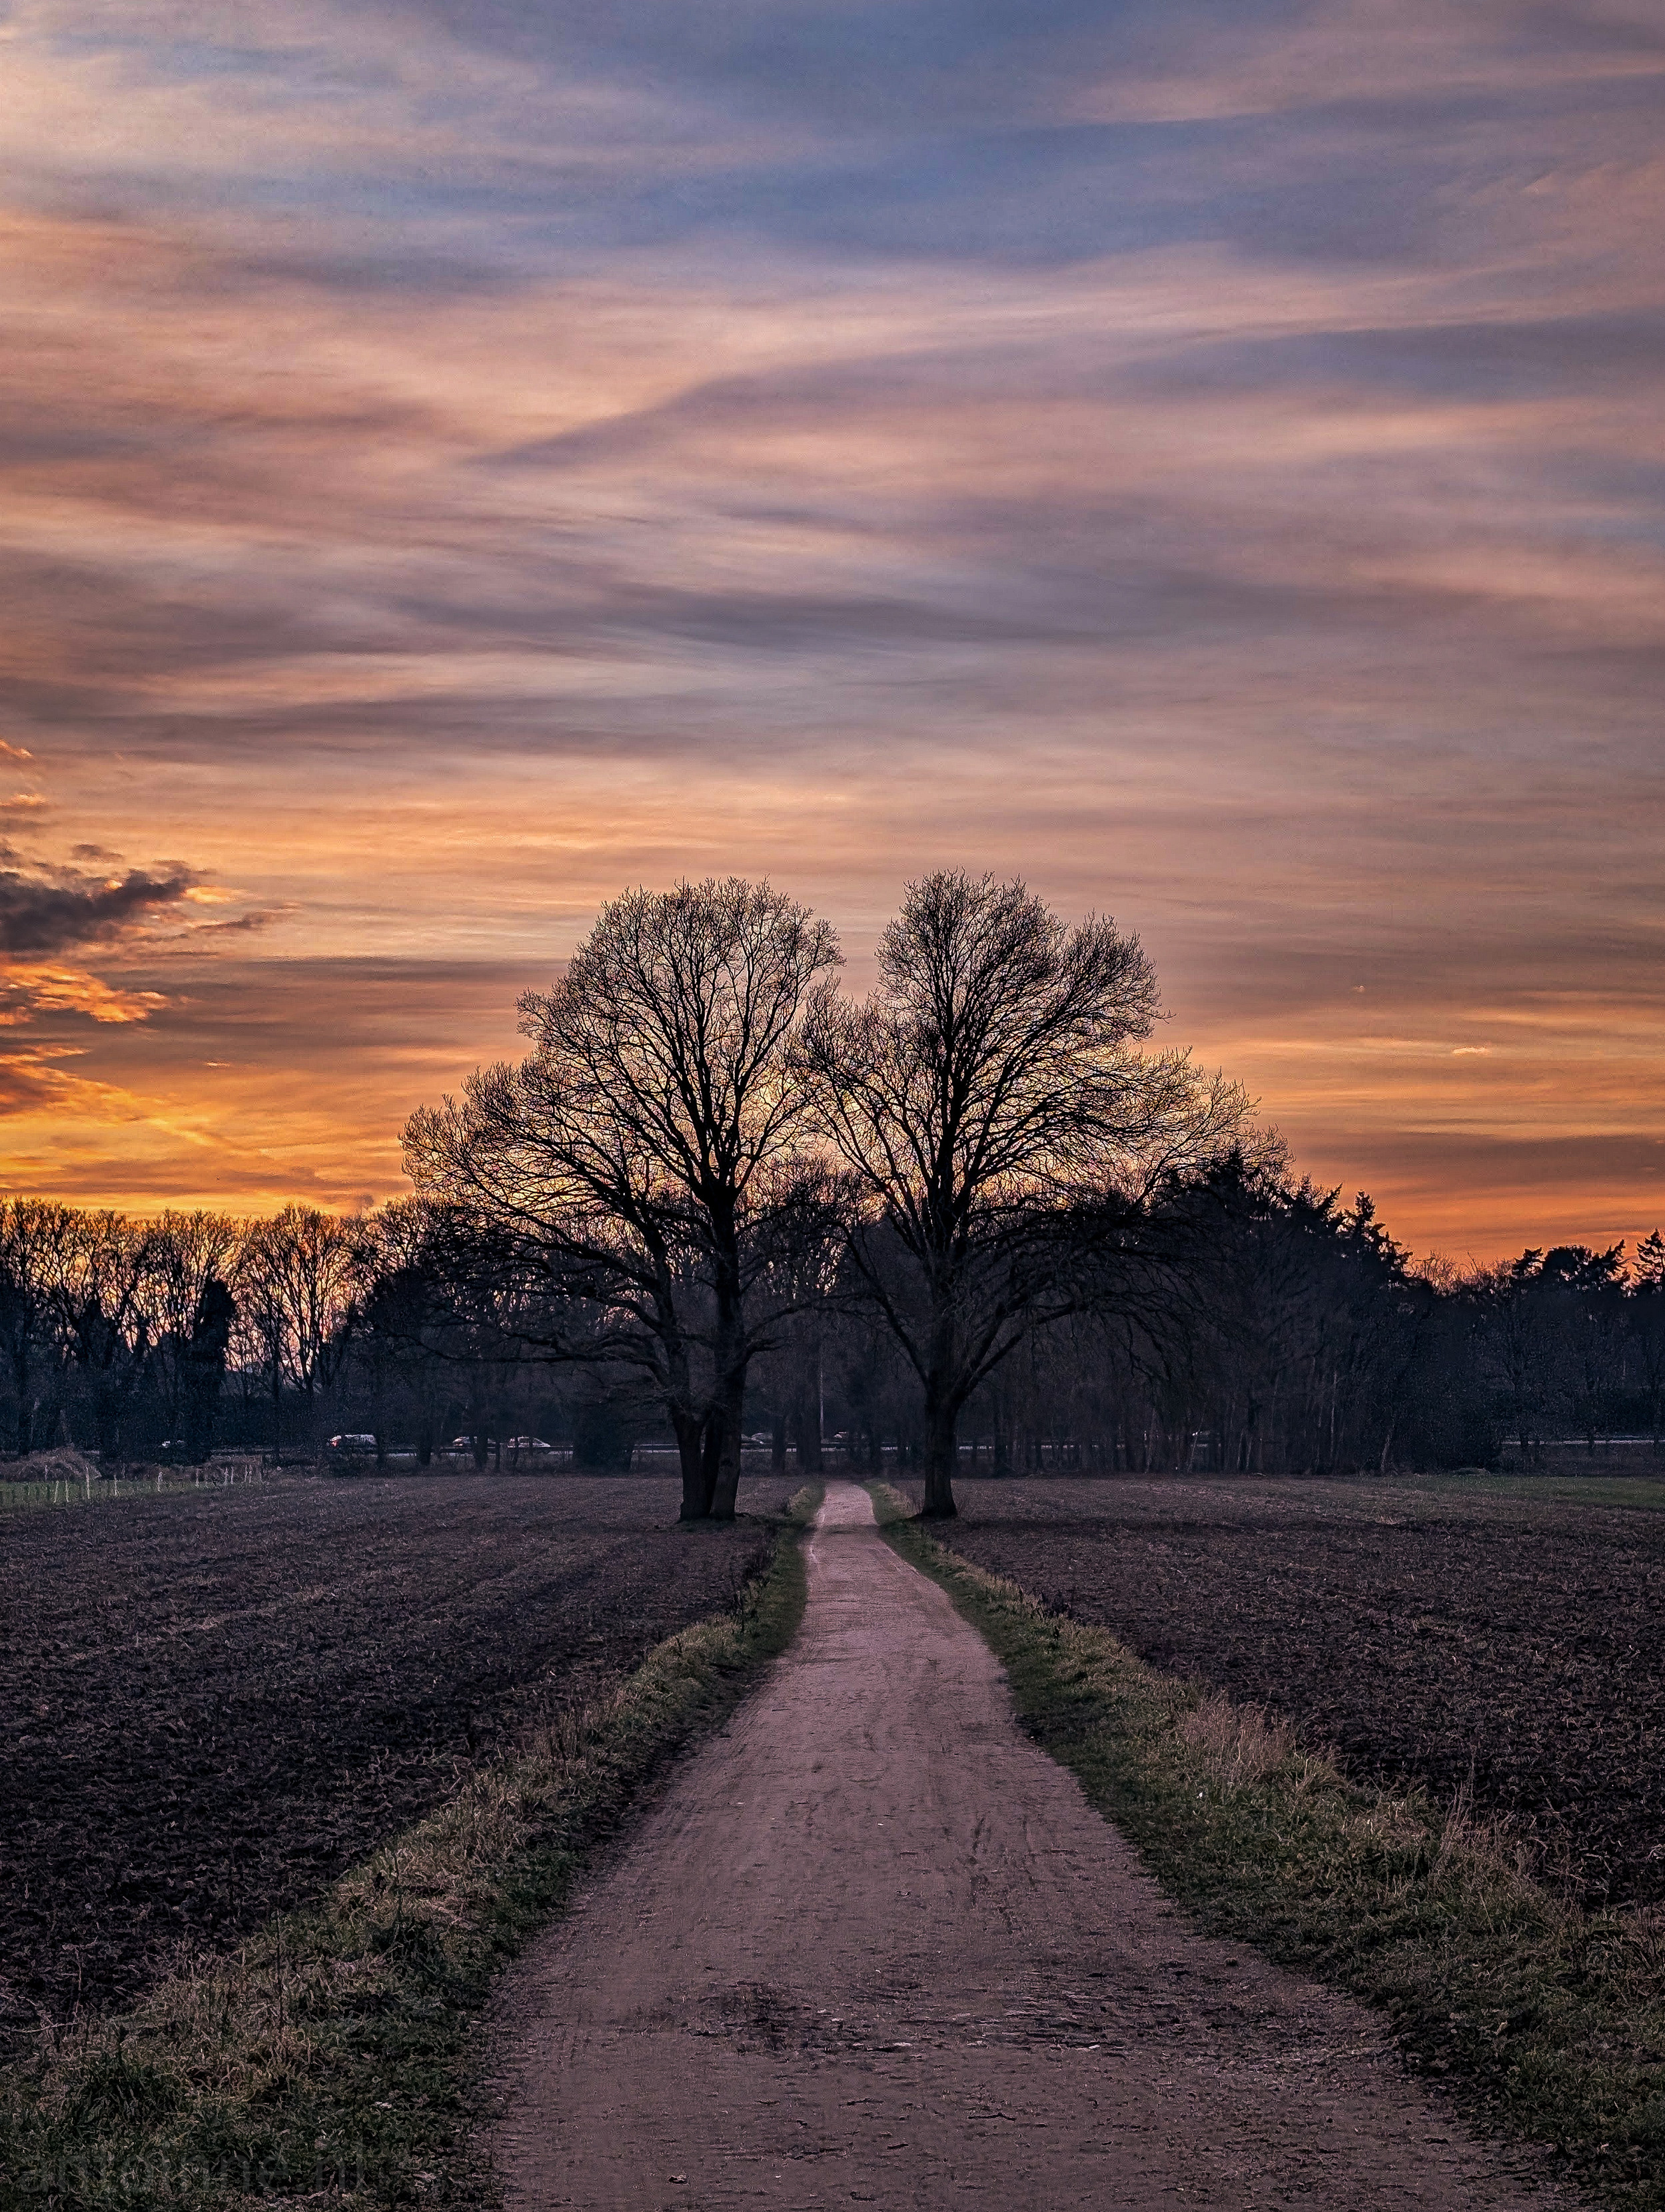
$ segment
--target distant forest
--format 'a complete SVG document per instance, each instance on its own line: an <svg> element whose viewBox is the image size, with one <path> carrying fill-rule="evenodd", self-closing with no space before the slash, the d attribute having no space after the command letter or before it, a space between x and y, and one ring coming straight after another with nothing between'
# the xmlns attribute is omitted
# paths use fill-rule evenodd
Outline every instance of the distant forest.
<svg viewBox="0 0 1665 2212"><path fill-rule="evenodd" d="M1136 939L1094 918L1069 929L1019 884L947 873L915 884L881 945L879 985L859 1004L831 987L839 953L828 927L765 885L712 882L615 901L554 991L522 1002L529 1057L472 1077L462 1098L414 1115L404 1136L415 1195L349 1218L299 1206L255 1221L196 1212L142 1220L18 1195L0 1205L0 1443L17 1455L70 1442L109 1463L204 1461L217 1445L317 1458L334 1435L360 1436L359 1464L409 1454L422 1467L463 1438L477 1467L518 1465L536 1437L595 1470L625 1469L640 1444L676 1447L687 1518L733 1512L743 1447L814 1472L830 1443L854 1466L920 1470L933 1510L951 1513L956 1470L1323 1473L1494 1465L1506 1442L1529 1462L1548 1439L1661 1433L1665 1425L1665 1243L1535 1249L1484 1269L1414 1265L1361 1194L1351 1204L1298 1176L1236 1086L1146 1045L1157 1014L1154 976Z"/></svg>

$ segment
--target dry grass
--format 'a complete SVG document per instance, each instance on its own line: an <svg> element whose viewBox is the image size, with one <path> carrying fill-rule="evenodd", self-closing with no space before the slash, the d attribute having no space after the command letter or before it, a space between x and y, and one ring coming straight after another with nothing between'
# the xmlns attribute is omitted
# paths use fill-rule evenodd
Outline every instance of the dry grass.
<svg viewBox="0 0 1665 2212"><path fill-rule="evenodd" d="M15 1480L29 1482L68 1480L78 1485L100 1480L98 1465L72 1445L31 1453L12 1465Z"/></svg>
<svg viewBox="0 0 1665 2212"><path fill-rule="evenodd" d="M1022 1720L1137 1848L1155 1876L1205 1927L1347 1988L1387 2014L1408 2067L1438 2075L1477 2123L1547 2146L1581 2183L1633 2212L1665 2209L1665 1907L1589 1911L1505 1819L1477 1817L1464 1791L1444 1804L1424 1792L1360 1787L1277 1718L1152 1668L1105 1630L1078 1624L937 1545L898 1493L874 1485L882 1524L897 1549L938 1581L1006 1665Z"/></svg>
<svg viewBox="0 0 1665 2212"><path fill-rule="evenodd" d="M106 1469L72 1445L33 1453L9 1463L0 1480L0 1509L74 1504L173 1492L182 1489L227 1488L264 1480L264 1466L256 1455L220 1459L202 1466L124 1465Z"/></svg>
<svg viewBox="0 0 1665 2212"><path fill-rule="evenodd" d="M316 1909L278 1920L233 1956L190 1960L128 2014L48 2036L39 2062L0 2107L0 2207L61 2207L61 2212L236 2212L245 2205L306 2201L349 2212L395 2204L489 2202L492 2190L468 2151L476 2069L469 2030L497 1969L564 1901L590 1850L616 1829L656 1768L720 1719L793 1632L802 1606L802 1568L795 1540L783 1538L766 1576L743 1592L735 1612L669 1637L613 1692L542 1728L508 1758L465 1776L452 1798L347 1875ZM792 1519L807 1520L817 1492L793 1500Z"/></svg>
<svg viewBox="0 0 1665 2212"><path fill-rule="evenodd" d="M64 1447L30 1454L9 1464L0 1481L0 1506L13 1508L92 1501L106 1494L99 1467L74 1447Z"/></svg>
<svg viewBox="0 0 1665 2212"><path fill-rule="evenodd" d="M1191 1747L1208 1777L1218 1787L1229 1792L1259 1781L1299 1758L1299 1747L1290 1728L1257 1705L1238 1705L1214 1693L1205 1693L1190 1711L1182 1715L1176 1725L1181 1739Z"/></svg>

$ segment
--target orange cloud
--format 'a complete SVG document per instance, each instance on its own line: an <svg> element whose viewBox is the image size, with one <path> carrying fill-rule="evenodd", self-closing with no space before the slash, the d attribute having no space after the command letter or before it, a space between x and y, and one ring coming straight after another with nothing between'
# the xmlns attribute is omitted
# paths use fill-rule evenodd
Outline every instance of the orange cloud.
<svg viewBox="0 0 1665 2212"><path fill-rule="evenodd" d="M124 0L69 37L60 0L29 0L6 46L17 131L0 218L9 322L0 487L7 757L39 766L70 872L6 862L0 918L27 974L3 1016L40 1054L13 1060L15 1176L80 1196L235 1204L397 1188L399 1120L513 1038L514 988L542 981L621 884L716 871L770 874L839 921L860 971L906 877L940 862L1019 872L1070 912L1107 907L1147 938L1183 1038L1250 1082L1317 1173L1375 1190L1401 1236L1480 1250L1651 1227L1665 1030L1658 978L1665 168L1656 149L1657 28L1635 0L1597 12L1412 0L1317 10L1117 11L1105 28L1016 10L994 57L979 11L940 10L927 64L877 15L832 69L798 67L813 10L786 9L736 85L697 10L667 13L652 81L608 29L510 9L400 15L256 0L236 20ZM111 847L191 861L130 870Z"/></svg>
<svg viewBox="0 0 1665 2212"><path fill-rule="evenodd" d="M99 1024L124 1024L146 1021L167 1001L162 993L123 990L82 970L42 966L10 966L0 971L0 1027L18 1027L58 1014L77 1014Z"/></svg>

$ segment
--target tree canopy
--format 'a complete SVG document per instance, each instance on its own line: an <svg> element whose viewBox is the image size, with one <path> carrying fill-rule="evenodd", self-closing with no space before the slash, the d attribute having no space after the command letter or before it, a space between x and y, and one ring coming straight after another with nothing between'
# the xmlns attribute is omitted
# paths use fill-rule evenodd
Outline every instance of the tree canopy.
<svg viewBox="0 0 1665 2212"><path fill-rule="evenodd" d="M1023 884L954 871L914 883L880 944L878 986L861 1005L820 990L806 1021L802 1051L820 1128L857 1176L870 1208L850 1249L863 1280L916 1372L924 1395L926 1512L952 1514L958 1416L971 1395L1034 1327L1079 1306L1093 1278L1080 1246L1110 1217L1122 1225L1162 1180L1220 1152L1238 1133L1248 1104L1237 1087L1199 1073L1184 1052L1141 1053L1159 1012L1155 973L1137 938L1095 916L1070 929Z"/></svg>
<svg viewBox="0 0 1665 2212"><path fill-rule="evenodd" d="M681 1452L685 1517L731 1517L738 1486L746 1372L760 1344L754 1296L793 1240L821 1233L832 1206L829 1178L805 1146L809 1104L790 1049L801 1013L815 985L841 958L831 927L766 885L730 879L627 893L605 908L557 986L521 1001L521 1026L535 1049L518 1067L501 1064L471 1077L462 1099L414 1115L406 1130L406 1158L419 1192L476 1215L538 1267L584 1291L608 1318L581 1354L633 1362L645 1370L660 1394Z"/></svg>

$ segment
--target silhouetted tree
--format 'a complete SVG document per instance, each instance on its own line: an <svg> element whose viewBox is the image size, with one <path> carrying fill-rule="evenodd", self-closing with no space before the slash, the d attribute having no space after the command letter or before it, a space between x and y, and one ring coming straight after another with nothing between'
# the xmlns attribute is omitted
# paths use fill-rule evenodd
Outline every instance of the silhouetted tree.
<svg viewBox="0 0 1665 2212"><path fill-rule="evenodd" d="M274 1451L281 1450L281 1398L286 1382L294 1387L302 1401L306 1445L315 1452L318 1445L318 1401L327 1394L348 1355L350 1322L366 1279L368 1253L361 1224L292 1203L274 1217L248 1224L236 1259L234 1290L239 1304L260 1334L269 1364L274 1413Z"/></svg>
<svg viewBox="0 0 1665 2212"><path fill-rule="evenodd" d="M357 1357L366 1382L378 1465L385 1464L390 1396L401 1393L410 1414L417 1463L424 1468L431 1465L437 1437L448 1308L445 1285L444 1225L420 1200L391 1201L365 1222L366 1278L353 1328Z"/></svg>
<svg viewBox="0 0 1665 2212"><path fill-rule="evenodd" d="M1665 1448L1665 1238L1656 1228L1639 1242L1632 1273L1629 1310L1630 1335L1646 1407L1655 1454Z"/></svg>
<svg viewBox="0 0 1665 2212"><path fill-rule="evenodd" d="M1470 1282L1480 1315L1479 1350L1488 1378L1497 1390L1523 1459L1535 1458L1544 1436L1546 1418L1553 1402L1563 1362L1552 1310L1543 1296L1541 1279L1542 1249L1529 1249L1515 1259L1477 1272Z"/></svg>
<svg viewBox="0 0 1665 2212"><path fill-rule="evenodd" d="M1538 1271L1539 1291L1549 1304L1559 1343L1561 1395L1572 1425L1583 1434L1588 1451L1594 1453L1597 1435L1607 1426L1621 1372L1626 1318L1624 1289L1623 1242L1600 1252L1581 1245L1553 1248L1545 1254Z"/></svg>
<svg viewBox="0 0 1665 2212"><path fill-rule="evenodd" d="M109 1461L120 1458L131 1442L131 1419L153 1351L151 1290L155 1242L153 1232L111 1210L75 1214L52 1297L62 1339L86 1406L98 1451Z"/></svg>
<svg viewBox="0 0 1665 2212"><path fill-rule="evenodd" d="M216 1411L222 1388L235 1310L229 1285L216 1275L209 1275L200 1292L181 1363L182 1376L172 1425L186 1462L201 1465L209 1460L213 1445Z"/></svg>
<svg viewBox="0 0 1665 2212"><path fill-rule="evenodd" d="M43 1370L55 1378L59 1363L59 1339L56 1325L55 1298L65 1274L78 1217L65 1206L27 1197L15 1197L0 1205L0 1351L3 1355L11 1406L12 1447L20 1455L28 1453L39 1441L37 1425ZM47 1426L48 1437L57 1420L56 1407Z"/></svg>
<svg viewBox="0 0 1665 2212"><path fill-rule="evenodd" d="M872 1212L851 1247L865 1286L911 1364L923 1393L925 1513L952 1515L960 1409L1030 1329L1073 1310L1085 1293L1067 1252L1077 1217L1106 1210L1123 1216L1162 1177L1229 1141L1247 1109L1236 1087L1201 1077L1182 1053L1146 1056L1131 1048L1151 1032L1159 1011L1155 974L1136 939L1094 917L1069 930L1021 885L953 872L914 883L880 945L878 988L858 1006L825 988L818 994L803 1031L804 1063L814 1086L821 1127L858 1178Z"/></svg>
<svg viewBox="0 0 1665 2212"><path fill-rule="evenodd" d="M237 1247L239 1226L227 1217L204 1211L165 1213L151 1231L148 1284L149 1324L162 1428L185 1460L199 1465L212 1449L215 1415L222 1382L235 1310L227 1278Z"/></svg>
<svg viewBox="0 0 1665 2212"><path fill-rule="evenodd" d="M802 1152L807 1103L788 1051L807 994L840 957L831 928L766 886L732 880L630 893L607 906L554 990L523 999L521 1026L535 1049L517 1068L500 1064L471 1077L462 1100L413 1115L405 1135L407 1163L420 1193L474 1214L572 1297L599 1310L608 1324L581 1342L558 1338L548 1350L628 1361L645 1371L665 1408L681 1453L684 1518L732 1517L737 1492L747 1370L762 1340L748 1305L788 1225L825 1210L826 1179Z"/></svg>
<svg viewBox="0 0 1665 2212"><path fill-rule="evenodd" d="M1406 1254L1384 1231L1366 1194L1346 1209L1338 1194L1289 1176L1281 1146L1262 1142L1254 1151L1240 1147L1167 1194L1163 1206L1176 1220L1175 1261L1159 1297L1128 1310L1128 1358L1150 1376L1162 1436L1156 1448L1165 1462L1252 1473L1274 1468L1319 1472L1388 1462L1410 1400L1432 1291L1409 1272Z"/></svg>

